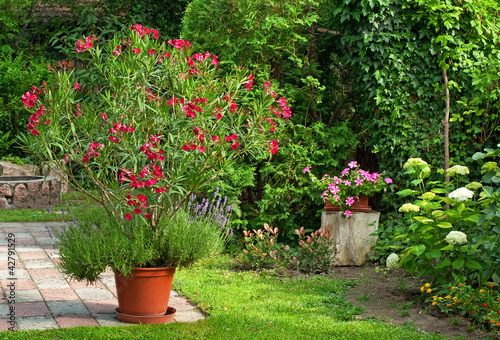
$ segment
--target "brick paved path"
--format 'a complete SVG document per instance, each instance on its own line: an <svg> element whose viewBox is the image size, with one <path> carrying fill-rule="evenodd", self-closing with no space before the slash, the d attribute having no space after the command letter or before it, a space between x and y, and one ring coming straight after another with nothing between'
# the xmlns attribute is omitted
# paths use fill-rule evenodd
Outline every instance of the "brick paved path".
<svg viewBox="0 0 500 340"><path fill-rule="evenodd" d="M0 223L0 330L6 330L11 327L9 314L14 306L15 318L15 330L59 328L81 326L109 326L130 325L115 319L114 310L118 306L113 272L109 270L102 275L102 279L92 285L71 280L60 272L58 268L58 251L54 247L46 227L55 228L62 226L63 222L39 222L35 223ZM176 292L172 290L169 305L177 309L175 322L187 322L194 321L204 318L203 314L195 309L185 298L177 296ZM15 268L9 262L8 243L9 232L15 236ZM12 299L16 303L8 303ZM15 287L13 294L10 290Z"/></svg>

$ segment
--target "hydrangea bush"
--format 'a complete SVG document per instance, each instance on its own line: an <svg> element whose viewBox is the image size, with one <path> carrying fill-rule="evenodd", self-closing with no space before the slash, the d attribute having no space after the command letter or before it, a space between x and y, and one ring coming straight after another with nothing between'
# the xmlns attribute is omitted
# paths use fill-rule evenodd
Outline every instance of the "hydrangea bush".
<svg viewBox="0 0 500 340"><path fill-rule="evenodd" d="M417 273L421 276L426 276L435 284L446 284L457 273L465 274L470 281L477 280L480 284L492 278L496 280L500 277L500 266L492 254L497 252L495 245L499 239L500 229L487 221L484 213L492 209L498 211L497 207L491 207L492 202L485 199L489 189L478 182L468 182L469 169L463 165L455 165L447 170L446 174L452 178L448 185L443 181L427 181L432 169L422 158L411 158L404 165L405 173L414 177L412 183L416 189L402 189L397 195L413 200L400 206L399 211L404 214L403 225L394 236L394 248L398 249L399 261L398 266L403 266L411 273ZM387 259L387 264L394 268L393 259ZM495 167L491 164L486 166L490 171Z"/></svg>

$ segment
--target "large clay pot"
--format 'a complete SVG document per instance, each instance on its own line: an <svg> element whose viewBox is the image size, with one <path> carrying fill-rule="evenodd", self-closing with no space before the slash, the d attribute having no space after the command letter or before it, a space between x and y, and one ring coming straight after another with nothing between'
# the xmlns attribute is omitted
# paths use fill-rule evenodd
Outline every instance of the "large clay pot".
<svg viewBox="0 0 500 340"><path fill-rule="evenodd" d="M172 321L175 315L175 309L168 306L173 279L176 267L165 267L163 268L135 268L130 276L124 276L119 272L115 272L115 277L119 308L116 311L117 318L123 321L133 323L164 323Z"/></svg>
<svg viewBox="0 0 500 340"><path fill-rule="evenodd" d="M366 212L371 211L371 207L368 205L368 201L369 197L365 195L359 195L355 200L354 204L350 207L350 211L362 212ZM326 200L325 202L325 206L324 210L327 211L340 211L340 207L339 205L335 205Z"/></svg>

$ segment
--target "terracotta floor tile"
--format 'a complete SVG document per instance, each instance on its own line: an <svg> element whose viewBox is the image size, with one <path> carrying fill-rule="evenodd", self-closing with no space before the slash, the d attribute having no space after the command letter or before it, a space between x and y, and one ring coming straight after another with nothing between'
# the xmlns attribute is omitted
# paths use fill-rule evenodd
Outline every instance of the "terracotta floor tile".
<svg viewBox="0 0 500 340"><path fill-rule="evenodd" d="M18 256L23 260L42 259L49 259L48 255L43 251L37 251L33 252L17 252Z"/></svg>
<svg viewBox="0 0 500 340"><path fill-rule="evenodd" d="M83 301L88 310L93 314L104 313L104 314L113 313L118 306L118 301L114 299L110 299L108 300L87 300Z"/></svg>
<svg viewBox="0 0 500 340"><path fill-rule="evenodd" d="M21 260L15 258L15 260L13 261L8 261L8 256L9 258L8 254L5 258L7 260L3 261L5 260L0 261L0 270L6 270L13 264L14 264L15 270L24 269L25 269Z"/></svg>
<svg viewBox="0 0 500 340"><path fill-rule="evenodd" d="M93 317L89 316L63 316L59 317L55 317L55 319L60 328L64 328L82 326L99 326L99 325Z"/></svg>
<svg viewBox="0 0 500 340"><path fill-rule="evenodd" d="M22 239L16 239L16 245L31 245L36 243L35 240L36 239L29 238L26 238Z"/></svg>
<svg viewBox="0 0 500 340"><path fill-rule="evenodd" d="M45 302L27 302L23 303L15 303L16 318L23 317L50 316L51 314Z"/></svg>
<svg viewBox="0 0 500 340"><path fill-rule="evenodd" d="M10 324L11 319L10 321L8 318L1 318L0 321L0 331L5 331L9 330L9 327L14 327L14 330L17 330L17 324L13 320L14 325Z"/></svg>
<svg viewBox="0 0 500 340"><path fill-rule="evenodd" d="M31 235L36 238L43 238L50 237L48 231L46 230L44 231L35 231L31 232ZM51 232L52 234L52 231Z"/></svg>
<svg viewBox="0 0 500 340"><path fill-rule="evenodd" d="M32 279L18 279L14 281L16 290L36 289L36 286ZM4 290L8 290L11 288L7 286L13 281L5 280L1 280L0 282Z"/></svg>
<svg viewBox="0 0 500 340"><path fill-rule="evenodd" d="M71 289L46 289L44 290L40 290L40 292L45 301L72 301L79 300L79 298L75 292Z"/></svg>
<svg viewBox="0 0 500 340"><path fill-rule="evenodd" d="M33 278L47 278L51 277L56 278L62 278L62 274L61 273L58 269L54 268L43 268L41 269L29 269L28 271L29 275Z"/></svg>

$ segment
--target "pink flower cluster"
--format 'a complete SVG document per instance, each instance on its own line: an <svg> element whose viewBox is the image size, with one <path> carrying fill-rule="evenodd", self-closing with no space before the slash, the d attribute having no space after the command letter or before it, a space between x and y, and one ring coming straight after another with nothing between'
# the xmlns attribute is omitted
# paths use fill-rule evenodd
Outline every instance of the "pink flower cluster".
<svg viewBox="0 0 500 340"><path fill-rule="evenodd" d="M187 152L191 150L198 149L199 152L204 152L207 150L203 144L205 141L205 134L203 133L208 131L203 131L197 127L194 127L194 132L195 138L191 141L189 141L183 145L182 149ZM231 144L230 146L232 150L236 150L240 145L238 139L238 134L232 134L223 138L227 143ZM216 144L220 144L221 138L217 135L215 135L210 138Z"/></svg>
<svg viewBox="0 0 500 340"><path fill-rule="evenodd" d="M175 39L173 40L168 40L167 43L175 47L175 48L180 50L181 49L184 47L187 49L191 48L191 43L187 41L179 39Z"/></svg>
<svg viewBox="0 0 500 340"><path fill-rule="evenodd" d="M107 131L111 134L109 137L109 141L116 143L119 143L120 139L116 137L114 136L118 134L121 138L126 132L131 133L135 131L134 127L130 126L128 126L120 122L117 122L113 124L113 126ZM103 120L107 121L107 118L106 113L102 113L101 116Z"/></svg>
<svg viewBox="0 0 500 340"><path fill-rule="evenodd" d="M76 52L79 54L80 53L84 52L89 49L93 47L93 43L94 39L96 41L98 40L96 36L94 34L92 37L90 36L85 37L85 40L78 40L76 44L77 44Z"/></svg>
<svg viewBox="0 0 500 340"><path fill-rule="evenodd" d="M36 111L36 112L32 114L28 120L27 127L30 132L35 136L39 135L39 131L36 129L39 125L40 121L39 117L44 113L45 108L42 104ZM25 107L30 107L28 108L34 107L36 102L38 102L38 94L43 93L43 90L36 87L32 87L32 92L28 91L27 93L22 96L22 101ZM50 119L44 122L49 125L50 123Z"/></svg>
<svg viewBox="0 0 500 340"><path fill-rule="evenodd" d="M275 140L271 140L271 142L269 143L271 147L270 151L272 155L276 154L278 150L278 142Z"/></svg>
<svg viewBox="0 0 500 340"><path fill-rule="evenodd" d="M197 104L201 103L206 105L209 101L205 98L195 98L193 99L194 103L190 101L189 101L184 105L183 106L183 111L186 112L186 116L192 118L192 119L196 118L196 114L195 112L199 113L204 112L201 107L196 105ZM185 101L181 99L180 98L181 103ZM170 102L171 101L167 102L170 103Z"/></svg>
<svg viewBox="0 0 500 340"><path fill-rule="evenodd" d="M281 118L282 114L284 118L287 119L291 117L291 110L289 106L287 106L287 102L285 98L281 97L277 101L278 104L279 102L279 108L275 108L274 106L270 106L270 111L274 114L280 118Z"/></svg>
<svg viewBox="0 0 500 340"><path fill-rule="evenodd" d="M161 136L150 135L150 140L141 146L140 151L144 153L152 163L145 167L140 171L138 176L131 171L124 168L122 168L119 176L119 182L122 183L129 182L129 186L131 189L136 188L154 188L154 192L157 194L167 193L169 186L161 185L161 180L165 177L161 169L161 165L164 160L163 152L164 152L160 145ZM127 205L133 208L133 213L136 215L143 213L145 218L147 219L151 218L151 215L147 208L149 207L147 200L147 196L140 194L132 196L130 191L126 197ZM131 213L126 213L125 218L130 221L133 217Z"/></svg>
<svg viewBox="0 0 500 340"><path fill-rule="evenodd" d="M151 29L146 27L142 27L142 25L140 24L135 24L130 27L132 31L136 31L139 36L143 37L147 36L145 35L153 34L154 38L155 39L159 39L159 34L158 30L155 29Z"/></svg>
<svg viewBox="0 0 500 340"><path fill-rule="evenodd" d="M89 150L86 155L82 157L82 161L85 163L87 163L89 162L91 158L99 157L100 155L101 154L97 151L100 149L101 151L104 150L104 144L100 144L96 142L92 143L91 143L89 147Z"/></svg>
<svg viewBox="0 0 500 340"><path fill-rule="evenodd" d="M253 83L253 78L254 78L253 74L250 74L249 77L249 83L248 81L245 85L247 89L247 91L250 91L252 89Z"/></svg>

